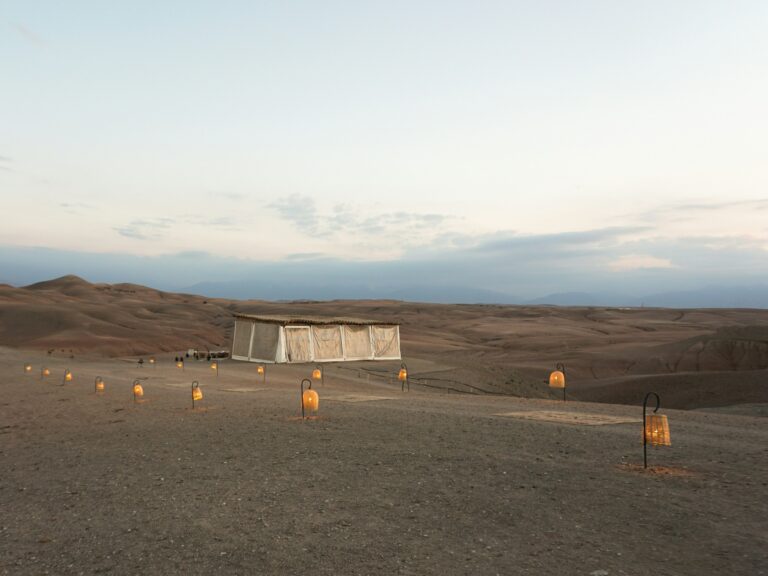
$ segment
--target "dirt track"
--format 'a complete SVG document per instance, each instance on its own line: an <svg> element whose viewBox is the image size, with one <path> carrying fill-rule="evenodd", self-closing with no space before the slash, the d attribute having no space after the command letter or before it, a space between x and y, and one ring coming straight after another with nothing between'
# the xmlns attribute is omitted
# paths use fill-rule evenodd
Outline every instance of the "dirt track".
<svg viewBox="0 0 768 576"><path fill-rule="evenodd" d="M0 539L0 574L19 574L514 574L635 575L768 574L768 430L762 418L668 410L674 446L650 451L650 462L663 468L643 473L638 407L435 393L356 379L354 372L328 366L318 420L301 421L298 417L298 381L308 370L297 366L272 368L266 387L255 378L253 366L224 362L218 382L207 365L189 363L184 373L171 367L166 357L155 370L119 360L49 358L54 378L39 380L40 357L1 348L0 375L2 535ZM631 418L634 423L589 426L498 416L502 413L540 410ZM189 382L199 378L206 396L195 413L190 410ZM145 376L146 403L131 403L130 381ZM108 381L106 393L96 397L92 386L96 374ZM75 381L58 387L64 366L73 369ZM36 373L24 376L22 363L32 360Z"/></svg>

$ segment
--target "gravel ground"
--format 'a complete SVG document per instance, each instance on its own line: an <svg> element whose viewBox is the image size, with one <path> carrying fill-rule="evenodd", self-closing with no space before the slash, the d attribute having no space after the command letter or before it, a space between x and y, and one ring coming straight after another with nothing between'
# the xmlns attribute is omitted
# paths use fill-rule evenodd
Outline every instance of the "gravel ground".
<svg viewBox="0 0 768 576"><path fill-rule="evenodd" d="M137 369L131 360L46 358L54 376L40 380L40 359L4 348L0 353L0 499L0 574L435 574L638 575L768 574L768 426L764 418L718 413L661 410L669 416L673 447L648 450L651 469L643 471L638 407L437 393L356 379L353 371L328 366L317 419L299 419L299 381L312 367L270 367L266 384L259 382L252 365L224 362L218 379L204 363L189 363L183 373L163 358L157 367ZM636 418L638 422L590 426L518 418L498 414L543 410ZM145 402L134 405L129 387L134 377L144 377ZM192 412L189 387L193 378L200 381L205 397ZM106 379L106 392L96 396L92 385L97 374ZM60 387L64 367L72 368L75 380ZM32 375L23 374L22 364L33 362Z"/></svg>

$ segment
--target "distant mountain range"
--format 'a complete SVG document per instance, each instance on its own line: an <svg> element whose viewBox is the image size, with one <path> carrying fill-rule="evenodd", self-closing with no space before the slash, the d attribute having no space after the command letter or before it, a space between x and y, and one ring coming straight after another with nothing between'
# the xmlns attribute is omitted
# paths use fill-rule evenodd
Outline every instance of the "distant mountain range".
<svg viewBox="0 0 768 576"><path fill-rule="evenodd" d="M254 280L197 283L181 291L213 297L240 299L293 300L380 299L420 302L576 306L636 307L703 308L768 308L768 285L727 287L721 286L707 286L694 290L661 292L639 296L607 292L571 292L555 293L532 299L522 298L496 291L457 286L427 286L417 285L383 288L358 284L343 286L336 284L322 285L273 283Z"/></svg>

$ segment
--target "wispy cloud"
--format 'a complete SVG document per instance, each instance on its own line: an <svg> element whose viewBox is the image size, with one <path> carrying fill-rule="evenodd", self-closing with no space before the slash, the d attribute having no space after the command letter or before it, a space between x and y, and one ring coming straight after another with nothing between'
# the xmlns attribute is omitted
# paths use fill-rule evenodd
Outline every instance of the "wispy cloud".
<svg viewBox="0 0 768 576"><path fill-rule="evenodd" d="M233 231L242 230L234 217L226 216L214 217L190 216L184 219L184 222L200 227L208 227L220 230Z"/></svg>
<svg viewBox="0 0 768 576"><path fill-rule="evenodd" d="M233 201L237 201L245 199L246 195L241 193L222 191L210 190L206 193L211 197L217 199L221 199Z"/></svg>
<svg viewBox="0 0 768 576"><path fill-rule="evenodd" d="M0 156L0 170L9 171L7 172L11 172L15 171L8 165L13 162L12 158L4 156Z"/></svg>
<svg viewBox="0 0 768 576"><path fill-rule="evenodd" d="M354 234L361 237L384 236L403 236L404 231L415 237L422 237L426 232L430 236L434 236L438 229L453 217L434 213L411 213L402 211L373 213L367 208L344 204L338 204L326 212L320 212L311 196L291 195L272 203L268 207L276 211L281 218L289 222L309 236L318 237L328 237L343 234Z"/></svg>
<svg viewBox="0 0 768 576"><path fill-rule="evenodd" d="M156 219L141 219L135 220L124 226L115 227L112 229L120 235L128 238L142 240L157 239L163 236L162 231L170 228L176 221L170 218L158 218Z"/></svg>
<svg viewBox="0 0 768 576"><path fill-rule="evenodd" d="M37 46L42 46L46 43L35 33L31 30L22 24L17 23L12 26L24 39L33 44Z"/></svg>
<svg viewBox="0 0 768 576"><path fill-rule="evenodd" d="M292 194L269 204L268 207L276 211L280 217L289 222L301 230L310 235L318 235L319 215L313 198L296 194Z"/></svg>

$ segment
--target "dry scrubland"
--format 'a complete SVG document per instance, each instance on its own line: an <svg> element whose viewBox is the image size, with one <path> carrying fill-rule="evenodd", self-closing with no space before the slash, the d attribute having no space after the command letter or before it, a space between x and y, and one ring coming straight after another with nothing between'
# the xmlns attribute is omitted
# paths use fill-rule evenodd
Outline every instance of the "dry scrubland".
<svg viewBox="0 0 768 576"><path fill-rule="evenodd" d="M743 310L673 310L421 305L390 302L273 303L228 301L165 293L130 285L92 285L71 277L23 289L0 287L0 494L0 574L492 574L679 575L768 573L768 428L765 421L768 312ZM298 383L311 366L270 367L266 384L259 380L252 365L224 361L218 379L206 363L189 362L183 372L170 363L175 351L189 347L227 347L232 312L339 314L402 321L403 351L418 382L406 393L388 379L398 364L328 365L319 419L299 420ZM648 450L652 470L642 471L639 402L647 389L658 389L671 424L673 447ZM558 360L568 366L570 402L555 401L542 381ZM196 411L191 411L190 383L199 379L206 395ZM147 401L132 404L130 383L143 377ZM137 368L136 356L157 355L158 367ZM98 374L107 380L106 392L96 396L92 383ZM60 387L64 368L73 369L74 381ZM53 370L49 380L38 377L43 362ZM554 412L560 421L540 420L542 412ZM23 374L24 362L34 364L33 374ZM617 423L586 425L604 418Z"/></svg>

